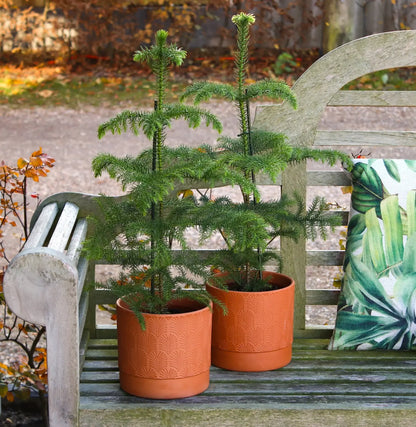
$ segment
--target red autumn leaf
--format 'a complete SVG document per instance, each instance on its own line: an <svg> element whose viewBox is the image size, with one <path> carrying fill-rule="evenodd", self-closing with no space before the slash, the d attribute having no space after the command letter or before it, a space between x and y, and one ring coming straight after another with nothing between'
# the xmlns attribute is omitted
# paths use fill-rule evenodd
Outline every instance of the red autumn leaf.
<svg viewBox="0 0 416 427"><path fill-rule="evenodd" d="M24 333L26 335L28 335L27 331L24 325L20 323L18 325L18 329Z"/></svg>
<svg viewBox="0 0 416 427"><path fill-rule="evenodd" d="M14 189L14 193L21 194L23 194L23 189L22 187L18 187Z"/></svg>

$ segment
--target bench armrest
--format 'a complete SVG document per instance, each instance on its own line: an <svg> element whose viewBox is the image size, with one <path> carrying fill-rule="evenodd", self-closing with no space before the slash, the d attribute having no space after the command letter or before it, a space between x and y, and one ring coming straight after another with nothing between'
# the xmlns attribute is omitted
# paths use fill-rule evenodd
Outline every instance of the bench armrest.
<svg viewBox="0 0 416 427"><path fill-rule="evenodd" d="M4 292L7 304L17 316L27 321L45 326L47 332L48 388L49 418L51 426L78 426L80 364L79 359L80 330L79 307L87 265L86 261L80 258L81 246L87 232L87 223L84 218L78 219L79 208L74 203L66 203L60 214L57 203L52 203L43 207L24 249L14 258L8 267L4 279Z"/></svg>

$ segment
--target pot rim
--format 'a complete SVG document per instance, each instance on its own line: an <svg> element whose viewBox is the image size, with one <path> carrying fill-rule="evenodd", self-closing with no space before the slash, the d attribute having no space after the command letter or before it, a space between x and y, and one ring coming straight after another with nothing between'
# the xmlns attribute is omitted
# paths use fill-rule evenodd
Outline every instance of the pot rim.
<svg viewBox="0 0 416 427"><path fill-rule="evenodd" d="M288 284L281 288L276 289L272 289L264 291L242 291L226 289L219 287L214 284L208 282L206 285L208 287L215 288L215 289L229 293L233 293L241 295L257 294L257 295L274 293L277 292L281 292L295 286L295 280L289 276L282 273L265 270L262 274L266 273L269 275L282 277L288 280ZM225 272L217 273L213 276L225 276L229 273ZM232 283L234 282L229 282Z"/></svg>
<svg viewBox="0 0 416 427"><path fill-rule="evenodd" d="M158 317L162 318L183 316L187 316L206 310L212 311L213 304L211 300L209 306L205 306L201 303L202 307L200 308L189 311L182 313L173 313L159 314L155 313L141 312L144 317L149 316L149 317L158 318ZM133 311L129 307L127 303L121 298L118 298L116 302L117 307L130 313L135 315ZM198 301L190 300L188 301L194 302L198 304ZM182 299L177 301L183 301Z"/></svg>

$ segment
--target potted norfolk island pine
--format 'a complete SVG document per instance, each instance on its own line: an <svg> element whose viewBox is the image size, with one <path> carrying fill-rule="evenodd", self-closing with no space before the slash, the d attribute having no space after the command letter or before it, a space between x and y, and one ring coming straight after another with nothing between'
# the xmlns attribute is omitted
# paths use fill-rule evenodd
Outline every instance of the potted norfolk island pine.
<svg viewBox="0 0 416 427"><path fill-rule="evenodd" d="M96 231L86 243L86 250L89 257L122 266L122 275L106 283L116 295L119 364L121 388L129 393L143 397L163 399L186 397L200 393L208 387L210 362L212 307L211 296L205 291L206 271L205 264L188 250L184 231L196 224L199 205L192 196L178 196L173 190L178 182L200 178L208 164L204 151L185 147L169 148L165 141L167 129L174 119L185 119L192 128L204 121L220 132L221 125L214 115L196 107L166 103L166 78L170 65L181 65L186 55L185 51L167 43L168 32L161 30L156 33L154 46L140 48L133 60L149 64L156 77L156 98L154 111L124 111L100 126L98 132L100 139L108 132L117 133L130 129L136 134L143 132L152 145L136 157L121 158L108 154L98 155L93 161L93 169L96 177L105 172L121 183L127 194L121 198L99 197L100 215L91 219ZM171 249L174 243L181 248L179 254Z"/></svg>
<svg viewBox="0 0 416 427"><path fill-rule="evenodd" d="M265 269L273 260L279 265L277 252L269 249L272 244L280 235L295 239L302 235L313 239L319 234L325 237L327 226L332 227L338 224L339 219L327 214L325 200L317 197L306 211L301 200L282 197L277 200L262 201L255 177L265 173L274 180L289 164L309 159L333 164L338 160L350 162L345 154L330 150L318 150L305 147L291 147L285 141L285 136L256 129L251 129L249 103L254 97L263 96L288 102L296 109L296 100L289 87L281 81L265 80L246 85L246 69L248 62L249 28L255 21L254 15L241 13L231 18L237 29L237 50L235 54L235 85L210 82L197 82L187 88L182 99L191 98L197 104L214 96L223 98L235 104L240 124L239 135L233 138L221 137L217 146L211 150L216 153L218 164L227 175L222 181L241 187L241 201L234 201L227 197L221 197L202 200L203 212L200 216L200 227L202 240L219 231L225 243L225 249L216 251L210 261L216 273L208 282L207 287L210 294L226 306L227 316L214 304L212 348L212 364L226 369L244 371L262 371L276 369L289 363L291 359L293 334L294 282L290 277Z"/></svg>

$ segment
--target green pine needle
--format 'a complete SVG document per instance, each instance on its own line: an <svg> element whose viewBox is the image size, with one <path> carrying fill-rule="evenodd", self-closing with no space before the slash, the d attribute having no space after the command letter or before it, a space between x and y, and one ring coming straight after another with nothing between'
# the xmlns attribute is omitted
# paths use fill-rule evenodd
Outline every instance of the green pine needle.
<svg viewBox="0 0 416 427"><path fill-rule="evenodd" d="M214 97L223 98L229 101L235 101L237 97L237 93L235 88L232 85L224 83L220 83L201 81L202 82L197 82L187 87L182 95L180 99L182 101L188 98L194 98L194 104L197 105L203 101L207 101Z"/></svg>
<svg viewBox="0 0 416 427"><path fill-rule="evenodd" d="M250 99L255 98L261 96L266 96L273 99L278 100L284 100L288 102L293 108L297 109L297 101L295 96L287 84L281 81L269 80L263 80L247 86L247 92L244 98Z"/></svg>

